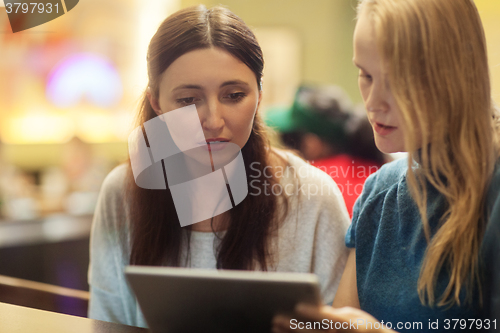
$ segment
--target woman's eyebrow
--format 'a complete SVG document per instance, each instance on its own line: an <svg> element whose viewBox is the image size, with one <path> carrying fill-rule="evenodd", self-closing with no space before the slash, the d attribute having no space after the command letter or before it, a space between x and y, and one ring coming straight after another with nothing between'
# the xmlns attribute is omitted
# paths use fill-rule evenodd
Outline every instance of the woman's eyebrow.
<svg viewBox="0 0 500 333"><path fill-rule="evenodd" d="M171 90L174 91L184 89L196 89L201 90L203 89L202 86L198 85L190 84L184 84L178 86ZM225 82L220 85L220 88L231 85L243 85L248 86L250 85L246 82L241 80L231 80Z"/></svg>
<svg viewBox="0 0 500 333"><path fill-rule="evenodd" d="M178 86L175 88L171 90L174 91L182 89L202 89L202 87L198 85L188 84L185 84Z"/></svg>
<svg viewBox="0 0 500 333"><path fill-rule="evenodd" d="M230 85L242 85L249 86L249 84L244 81L240 80L230 80L232 81L227 81L221 84L220 87L221 88Z"/></svg>

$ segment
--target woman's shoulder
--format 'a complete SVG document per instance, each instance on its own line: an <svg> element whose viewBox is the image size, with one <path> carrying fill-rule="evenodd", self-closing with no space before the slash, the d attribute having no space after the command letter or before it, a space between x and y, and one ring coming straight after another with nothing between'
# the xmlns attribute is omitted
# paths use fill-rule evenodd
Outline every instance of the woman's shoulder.
<svg viewBox="0 0 500 333"><path fill-rule="evenodd" d="M296 196L302 206L309 209L318 209L337 214L345 215L349 221L342 193L334 180L327 173L320 169L313 166L293 153L288 152L288 161L284 179L280 181L284 188L287 195L291 194ZM292 187L287 184L294 184L292 192L287 190Z"/></svg>
<svg viewBox="0 0 500 333"><path fill-rule="evenodd" d="M110 234L116 242L120 242L122 248L127 254L129 241L130 219L128 205L125 199L128 165L125 163L117 166L109 173L103 182L100 192L99 197L94 215L93 228L93 234L101 232Z"/></svg>
<svg viewBox="0 0 500 333"><path fill-rule="evenodd" d="M364 192L376 192L378 193L390 188L398 184L405 179L408 167L408 158L401 158L385 164L378 170L367 178L364 188Z"/></svg>
<svg viewBox="0 0 500 333"><path fill-rule="evenodd" d="M126 181L127 176L128 168L127 164L123 163L114 168L106 177L103 182L101 188L100 192L101 198L107 201L111 201L122 200L125 193Z"/></svg>
<svg viewBox="0 0 500 333"><path fill-rule="evenodd" d="M350 220L348 212L344 202L342 194L335 182L327 173L313 166L303 159L290 151L282 151L287 161L283 177L280 178L281 187L288 198L292 198L297 201L294 202L294 209L298 209L299 220L306 223L299 223L303 231L313 225L319 224L321 228L325 228L323 232L341 234L343 238ZM293 213L289 216L295 216Z"/></svg>
<svg viewBox="0 0 500 333"><path fill-rule="evenodd" d="M401 191L392 191L392 189L399 188L401 185L404 190L406 188L405 183L408 166L408 158L402 158L397 160L384 164L379 170L369 176L366 180L364 184L362 193L358 198L353 208L353 221L358 218L360 213L368 202L374 202L378 199L397 195Z"/></svg>

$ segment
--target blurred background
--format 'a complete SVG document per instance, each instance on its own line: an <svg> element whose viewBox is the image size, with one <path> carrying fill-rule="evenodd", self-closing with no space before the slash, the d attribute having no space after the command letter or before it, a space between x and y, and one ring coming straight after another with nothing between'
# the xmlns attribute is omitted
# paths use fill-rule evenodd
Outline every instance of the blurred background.
<svg viewBox="0 0 500 333"><path fill-rule="evenodd" d="M139 99L147 84L146 63L146 50L150 39L163 19L176 10L201 3L194 0L82 0L69 13L40 26L13 35L4 6L0 10L0 274L73 288L87 290L88 240L92 216L101 182L110 170L127 159L127 141ZM355 24L355 0L226 0L222 4L242 18L255 32L264 52L265 60L263 114L267 109L291 106L300 85L335 85L342 88L354 104L361 102L357 86L357 71L352 64L352 35ZM486 31L495 100L500 100L500 1L476 0ZM214 0L203 1L208 8L221 3Z"/></svg>

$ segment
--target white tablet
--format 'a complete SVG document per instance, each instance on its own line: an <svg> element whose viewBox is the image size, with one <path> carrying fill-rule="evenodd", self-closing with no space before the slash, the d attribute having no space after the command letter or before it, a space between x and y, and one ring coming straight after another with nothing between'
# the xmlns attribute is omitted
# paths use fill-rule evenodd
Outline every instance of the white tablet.
<svg viewBox="0 0 500 333"><path fill-rule="evenodd" d="M296 304L302 302L317 305L321 304L318 281L314 274L221 270L207 270L184 268L150 267L141 266L127 266L125 272L128 280L136 296L150 330L154 333L165 332L169 333L214 332L220 333L253 332L270 332L272 319L276 313L286 313L291 314Z"/></svg>

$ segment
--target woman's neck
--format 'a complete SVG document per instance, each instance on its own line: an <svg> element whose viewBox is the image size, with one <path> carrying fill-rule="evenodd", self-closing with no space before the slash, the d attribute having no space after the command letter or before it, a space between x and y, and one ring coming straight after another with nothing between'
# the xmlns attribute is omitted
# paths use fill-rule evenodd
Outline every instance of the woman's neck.
<svg viewBox="0 0 500 333"><path fill-rule="evenodd" d="M229 226L230 220L230 215L229 211L219 215L191 225L191 230L199 232L218 232L227 230ZM288 158L286 155L285 151L273 148L267 152L270 154L269 162L272 169L271 169L275 176L277 171L281 171L281 175L288 164ZM280 172L277 173L279 176Z"/></svg>
<svg viewBox="0 0 500 333"><path fill-rule="evenodd" d="M228 226L227 222L229 219L229 212L225 212L225 213L197 223L191 225L191 230L199 232L218 232L227 230Z"/></svg>

